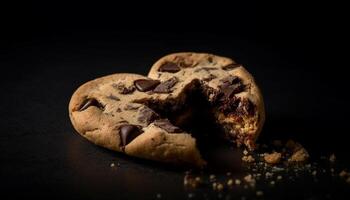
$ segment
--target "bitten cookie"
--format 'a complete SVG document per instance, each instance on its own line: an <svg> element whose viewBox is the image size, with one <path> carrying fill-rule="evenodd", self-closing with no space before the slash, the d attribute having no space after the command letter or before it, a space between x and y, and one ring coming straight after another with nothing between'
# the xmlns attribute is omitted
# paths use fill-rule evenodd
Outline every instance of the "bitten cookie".
<svg viewBox="0 0 350 200"><path fill-rule="evenodd" d="M243 144L253 150L257 138L262 128L265 117L263 101L261 94L252 76L239 64L230 59L209 54L193 53L177 53L163 57L153 65L147 77L135 74L115 74L93 80L79 87L72 97L69 106L69 114L74 127L80 134L95 144L133 156L170 163L202 166L206 163L202 158L196 144L196 140L191 133L181 130L181 125L191 114L191 107L188 103L192 93L199 92L204 101L208 102L207 110L212 114L216 122L223 130L213 134L219 134L229 140L234 142L239 146Z"/></svg>

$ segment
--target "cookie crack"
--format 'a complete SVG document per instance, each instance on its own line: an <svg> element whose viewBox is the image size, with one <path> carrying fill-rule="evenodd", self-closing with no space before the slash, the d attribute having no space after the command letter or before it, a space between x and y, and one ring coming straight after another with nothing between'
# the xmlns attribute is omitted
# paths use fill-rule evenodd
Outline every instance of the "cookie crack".
<svg viewBox="0 0 350 200"><path fill-rule="evenodd" d="M181 148L186 148L186 146L181 144L174 143L168 142L162 142L164 143L160 143L156 144L156 147L154 148L159 148L163 146L175 146Z"/></svg>
<svg viewBox="0 0 350 200"><path fill-rule="evenodd" d="M95 132L95 131L100 130L102 129L100 128L92 128L94 129L87 130L84 132L83 133L84 135Z"/></svg>

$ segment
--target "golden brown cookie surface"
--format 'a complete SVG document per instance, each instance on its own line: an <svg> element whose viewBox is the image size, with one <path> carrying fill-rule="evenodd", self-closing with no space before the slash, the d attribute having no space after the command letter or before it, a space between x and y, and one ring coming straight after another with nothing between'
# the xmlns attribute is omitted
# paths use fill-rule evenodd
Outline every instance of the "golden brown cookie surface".
<svg viewBox="0 0 350 200"><path fill-rule="evenodd" d="M254 148L254 143L264 123L264 108L262 96L251 75L241 66L230 59L208 54L186 53L179 53L166 56L157 61L150 70L148 77L135 74L115 74L96 79L83 85L73 94L69 106L70 117L74 127L80 134L95 144L117 151L124 152L129 155L148 159L179 164L187 164L202 166L206 163L202 158L196 144L196 139L189 133L178 127L191 116L191 109L192 105L188 105L189 99L193 93L200 93L202 100L208 102L208 107L202 108L209 110L215 118L216 123L222 127L226 138L235 142L239 145L243 144L250 148Z"/></svg>

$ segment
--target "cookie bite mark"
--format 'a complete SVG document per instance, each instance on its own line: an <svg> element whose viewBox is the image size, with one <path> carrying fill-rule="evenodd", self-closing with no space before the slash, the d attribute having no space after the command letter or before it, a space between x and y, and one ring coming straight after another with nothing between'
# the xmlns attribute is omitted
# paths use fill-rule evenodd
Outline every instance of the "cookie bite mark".
<svg viewBox="0 0 350 200"><path fill-rule="evenodd" d="M158 70L160 72L164 72L175 73L181 70L181 69L176 63L172 62L166 62L160 66Z"/></svg>
<svg viewBox="0 0 350 200"><path fill-rule="evenodd" d="M219 104L221 104L218 109L220 111L224 114L226 115L230 115L243 116L243 115L248 116L253 116L255 111L255 107L254 105L249 99L237 97L233 96L235 97L233 97L226 99Z"/></svg>
<svg viewBox="0 0 350 200"><path fill-rule="evenodd" d="M139 79L134 81L134 84L138 91L145 92L152 90L158 85L160 84L160 81L156 80L146 79Z"/></svg>
<svg viewBox="0 0 350 200"><path fill-rule="evenodd" d="M154 121L154 123L153 124L158 127L163 129L170 133L179 133L183 132L180 128L173 125L171 123L168 119L161 119Z"/></svg>
<svg viewBox="0 0 350 200"><path fill-rule="evenodd" d="M243 144L251 150L255 149L255 141L257 137L256 132L258 129L257 124L259 121L259 116L257 112L257 108L248 98L244 98L233 96L233 97L225 99L225 101L221 102L218 106L217 110L215 114L219 124L222 124L222 127L224 127L224 131L226 134L227 138L231 138L235 140L235 142L239 147Z"/></svg>
<svg viewBox="0 0 350 200"><path fill-rule="evenodd" d="M159 84L153 91L153 92L158 93L169 93L173 90L171 90L175 85L178 81L179 80L175 77L173 77Z"/></svg>
<svg viewBox="0 0 350 200"><path fill-rule="evenodd" d="M82 111L87 109L88 107L93 106L94 106L102 110L104 110L104 106L98 101L94 98L87 98L89 99L85 99L81 105L79 106L78 111Z"/></svg>
<svg viewBox="0 0 350 200"><path fill-rule="evenodd" d="M129 124L124 125L120 126L120 132L119 130L121 141L121 146L124 147L128 144L138 136L143 133L143 132L140 126Z"/></svg>
<svg viewBox="0 0 350 200"><path fill-rule="evenodd" d="M256 110L256 106L248 99L245 98L243 99L239 102L238 108L236 109L236 113L239 115L243 115L250 116L250 117L254 115Z"/></svg>
<svg viewBox="0 0 350 200"><path fill-rule="evenodd" d="M232 98L228 98L222 99L218 107L218 110L224 114L227 115L230 113L235 112L238 107L239 103L240 103L240 99L236 97L230 97Z"/></svg>
<svg viewBox="0 0 350 200"><path fill-rule="evenodd" d="M121 83L115 84L116 83L112 84L112 87L116 89L117 90L119 94L131 94L135 91L135 87L133 85L129 86L125 86L125 85Z"/></svg>
<svg viewBox="0 0 350 200"><path fill-rule="evenodd" d="M242 66L241 64L237 64L231 63L233 64L229 64L222 67L223 70L229 71Z"/></svg>

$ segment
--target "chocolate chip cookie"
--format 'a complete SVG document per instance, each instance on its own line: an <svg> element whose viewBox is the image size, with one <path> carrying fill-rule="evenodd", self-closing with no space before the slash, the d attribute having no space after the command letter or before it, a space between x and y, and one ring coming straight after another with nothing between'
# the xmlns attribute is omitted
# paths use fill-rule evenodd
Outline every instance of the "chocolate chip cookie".
<svg viewBox="0 0 350 200"><path fill-rule="evenodd" d="M197 147L196 139L192 133L183 129L182 124L187 121L193 114L193 94L200 93L199 101L203 101L207 103L205 107L201 108L211 114L215 123L219 125L222 130L208 134L216 134L239 145L243 145L254 150L256 140L262 128L265 118L263 98L252 76L239 64L228 58L202 53L177 53L163 57L153 65L147 77L142 75L121 73L107 76L90 81L79 87L72 97L69 106L69 114L74 127L80 134L95 144L133 156L170 163L204 166L206 162L202 157Z"/></svg>

